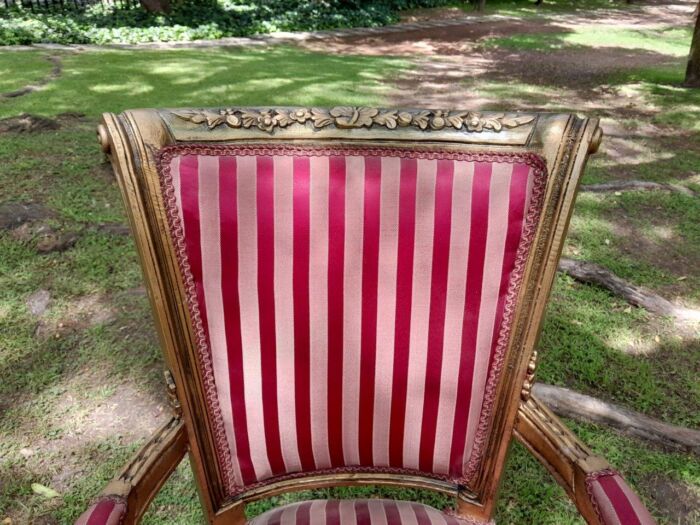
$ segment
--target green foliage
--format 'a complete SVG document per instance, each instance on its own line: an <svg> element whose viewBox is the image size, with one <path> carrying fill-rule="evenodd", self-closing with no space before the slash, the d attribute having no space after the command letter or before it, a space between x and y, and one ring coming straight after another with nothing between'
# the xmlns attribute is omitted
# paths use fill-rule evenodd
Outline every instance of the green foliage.
<svg viewBox="0 0 700 525"><path fill-rule="evenodd" d="M373 27L396 22L398 10L416 7L430 7L448 3L444 0L384 0L369 2L358 0L333 0L304 2L299 0L268 0L264 2L249 0L219 0L219 2L180 2L175 4L171 12L167 14L149 13L139 7L121 8L96 4L83 11L70 10L61 12L34 12L24 9L4 9L0 15L0 45L43 43L80 44L138 43L142 42L187 41L241 36L278 31L303 31L352 27Z"/></svg>

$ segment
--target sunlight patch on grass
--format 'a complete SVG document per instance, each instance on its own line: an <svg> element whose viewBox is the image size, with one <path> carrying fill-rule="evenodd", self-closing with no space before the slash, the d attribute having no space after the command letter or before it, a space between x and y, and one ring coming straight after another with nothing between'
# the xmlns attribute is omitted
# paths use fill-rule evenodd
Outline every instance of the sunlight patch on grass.
<svg viewBox="0 0 700 525"><path fill-rule="evenodd" d="M578 25L558 33L526 34L519 34L507 37L488 38L484 45L488 47L497 47L510 49L546 51L580 47L604 48L608 47L647 51L675 57L687 56L692 34L690 28L680 28L653 30L649 29L639 30L596 25Z"/></svg>

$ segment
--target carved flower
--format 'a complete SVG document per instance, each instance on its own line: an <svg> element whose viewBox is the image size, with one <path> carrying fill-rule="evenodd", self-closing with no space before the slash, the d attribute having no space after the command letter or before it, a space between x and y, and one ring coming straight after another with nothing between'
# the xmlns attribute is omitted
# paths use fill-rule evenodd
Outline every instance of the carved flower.
<svg viewBox="0 0 700 525"><path fill-rule="evenodd" d="M271 111L267 110L255 111L256 110L243 111L241 118L243 126L247 128L254 126L263 131L271 131L275 125L275 119Z"/></svg>
<svg viewBox="0 0 700 525"><path fill-rule="evenodd" d="M483 130L484 125L484 121L479 113L469 113L465 119L465 124L468 131L474 131L479 132Z"/></svg>
<svg viewBox="0 0 700 525"><path fill-rule="evenodd" d="M441 129L445 127L447 123L446 119L447 115L446 111L437 110L433 113L433 117L430 121L430 128L437 130Z"/></svg>
<svg viewBox="0 0 700 525"><path fill-rule="evenodd" d="M240 117L236 114L236 110L230 109L225 109L220 111L220 113L223 118L223 120L229 127L236 128L241 126L241 121Z"/></svg>
<svg viewBox="0 0 700 525"><path fill-rule="evenodd" d="M397 118L397 122L399 126L405 127L410 125L413 119L412 113L404 111L398 114Z"/></svg>
<svg viewBox="0 0 700 525"><path fill-rule="evenodd" d="M306 108L299 108L295 110L289 112L289 117L290 119L299 123L302 124L312 117L311 112Z"/></svg>
<svg viewBox="0 0 700 525"><path fill-rule="evenodd" d="M379 112L379 110L375 108L359 107L336 107L331 109L330 113L335 119L336 125L341 128L356 128L365 126L370 127L373 123L373 119Z"/></svg>

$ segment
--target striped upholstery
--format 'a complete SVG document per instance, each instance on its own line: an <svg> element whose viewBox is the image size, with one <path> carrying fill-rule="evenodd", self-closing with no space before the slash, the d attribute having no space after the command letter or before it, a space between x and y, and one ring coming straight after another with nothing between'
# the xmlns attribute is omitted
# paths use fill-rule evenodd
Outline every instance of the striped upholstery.
<svg viewBox="0 0 700 525"><path fill-rule="evenodd" d="M477 522L446 514L426 505L404 501L372 499L368 500L316 500L286 505L266 512L249 521L247 525L488 525L487 522Z"/></svg>
<svg viewBox="0 0 700 525"><path fill-rule="evenodd" d="M589 495L600 520L605 525L652 525L656 523L639 498L618 473L610 470L604 470L589 476L586 482Z"/></svg>
<svg viewBox="0 0 700 525"><path fill-rule="evenodd" d="M110 498L104 497L100 499L81 515L75 523L75 525L118 525L122 523L123 517L126 512L126 506L124 502L115 498Z"/></svg>
<svg viewBox="0 0 700 525"><path fill-rule="evenodd" d="M216 441L217 452L229 495L259 482L312 472L349 471L413 472L454 481L468 479L480 466L497 380L509 335L511 315L539 211L546 175L543 161L533 154L461 154L438 150L417 152L387 149L318 149L287 146L192 146L167 147L161 154L159 166L171 233L183 274Z"/></svg>

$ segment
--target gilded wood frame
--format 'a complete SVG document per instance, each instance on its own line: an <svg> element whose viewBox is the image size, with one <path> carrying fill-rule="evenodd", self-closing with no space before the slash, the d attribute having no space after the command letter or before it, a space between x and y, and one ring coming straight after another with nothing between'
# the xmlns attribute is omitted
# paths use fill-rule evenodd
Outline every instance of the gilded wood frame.
<svg viewBox="0 0 700 525"><path fill-rule="evenodd" d="M519 408L528 401L535 361L534 350L567 229L580 176L589 153L596 151L602 136L598 121L569 114L514 114L437 110L392 110L373 108L338 107L330 109L308 108L240 108L128 111L118 115L106 113L98 130L100 144L113 163L139 253L160 339L185 425L191 459L205 511L210 523L238 523L244 520L243 508L247 502L292 490L341 485L382 484L435 490L456 496L460 515L485 521L493 513L499 481ZM173 246L170 241L156 164L157 154L164 146L182 143L280 143L315 145L375 145L416 148L435 147L462 152L533 152L544 158L549 173L541 221L534 238L514 315L510 341L495 397L493 416L481 468L467 487L429 478L391 474L365 474L353 473L313 475L268 484L226 499L215 456L213 436L206 408L203 385L197 367L195 343Z"/></svg>

